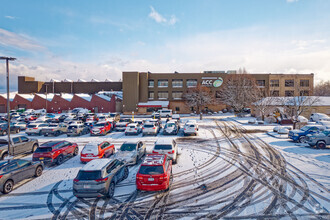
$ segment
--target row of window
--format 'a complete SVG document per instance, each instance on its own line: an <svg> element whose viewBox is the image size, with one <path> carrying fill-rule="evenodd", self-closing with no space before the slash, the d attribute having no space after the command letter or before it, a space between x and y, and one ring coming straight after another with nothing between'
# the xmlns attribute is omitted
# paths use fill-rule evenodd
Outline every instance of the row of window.
<svg viewBox="0 0 330 220"><path fill-rule="evenodd" d="M182 88L183 86L183 80L181 79L174 79L176 80L172 80L172 87L175 88ZM196 87L197 85L197 79L188 79L186 82L186 86L189 87ZM159 88L164 88L168 87L168 80L158 80L157 84ZM154 85L154 80L149 80L148 82L148 86L149 88L153 88L155 84Z"/></svg>
<svg viewBox="0 0 330 220"><path fill-rule="evenodd" d="M289 97L290 96L294 96L294 90L286 90L285 92L285 96ZM279 90L275 90L271 92L271 96L277 97L280 96ZM309 91L307 90L302 90L304 91L300 91L300 96L309 96Z"/></svg>
<svg viewBox="0 0 330 220"><path fill-rule="evenodd" d="M285 80L285 87L294 87L294 79L287 79L289 80ZM309 87L309 80L300 80L300 87ZM279 80L270 80L270 86L273 87L279 87Z"/></svg>
<svg viewBox="0 0 330 220"><path fill-rule="evenodd" d="M176 99L178 100L182 99L183 92L181 91L173 91L172 94L172 99ZM160 91L156 94L158 94L158 99L167 99L169 98L168 93L167 91ZM155 95L153 91L149 91L148 98L149 99L155 99Z"/></svg>

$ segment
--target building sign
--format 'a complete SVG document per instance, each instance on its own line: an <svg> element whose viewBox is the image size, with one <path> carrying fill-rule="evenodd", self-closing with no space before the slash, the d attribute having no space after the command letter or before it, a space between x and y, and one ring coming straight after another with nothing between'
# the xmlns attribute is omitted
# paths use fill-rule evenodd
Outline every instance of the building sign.
<svg viewBox="0 0 330 220"><path fill-rule="evenodd" d="M220 77L202 77L202 86L211 87L217 88L221 86L223 82L223 79Z"/></svg>

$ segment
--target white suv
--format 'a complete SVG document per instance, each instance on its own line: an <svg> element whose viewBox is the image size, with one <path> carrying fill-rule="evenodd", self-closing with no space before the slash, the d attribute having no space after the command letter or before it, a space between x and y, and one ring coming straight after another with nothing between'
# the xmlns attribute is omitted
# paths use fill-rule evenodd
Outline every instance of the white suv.
<svg viewBox="0 0 330 220"><path fill-rule="evenodd" d="M173 139L161 139L157 141L154 146L153 149L152 153L157 154L166 154L169 158L173 160L173 164L177 162L178 148L175 140Z"/></svg>
<svg viewBox="0 0 330 220"><path fill-rule="evenodd" d="M172 117L172 110L170 109L161 109L163 110L158 110L158 114L159 113L161 117Z"/></svg>
<svg viewBox="0 0 330 220"><path fill-rule="evenodd" d="M28 125L27 124L26 133L27 135L31 135L33 134L38 135L42 135L42 129L48 127L48 124L46 123L32 123Z"/></svg>
<svg viewBox="0 0 330 220"><path fill-rule="evenodd" d="M157 136L158 132L159 134L160 127L154 122L147 122L143 125L142 136L147 135L152 135Z"/></svg>
<svg viewBox="0 0 330 220"><path fill-rule="evenodd" d="M189 120L186 124L185 122L184 129L184 133L185 137L187 135L192 135L192 134L196 136L197 134L198 128L198 124L192 120L190 122Z"/></svg>

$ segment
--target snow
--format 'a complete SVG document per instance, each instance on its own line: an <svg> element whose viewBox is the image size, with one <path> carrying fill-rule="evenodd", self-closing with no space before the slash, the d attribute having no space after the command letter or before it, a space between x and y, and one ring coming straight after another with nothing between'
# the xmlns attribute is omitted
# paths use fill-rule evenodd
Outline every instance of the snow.
<svg viewBox="0 0 330 220"><path fill-rule="evenodd" d="M51 102L55 95L54 93L48 93L47 96L47 101L50 101ZM35 94L38 96L44 99L46 99L46 95L44 94Z"/></svg>
<svg viewBox="0 0 330 220"><path fill-rule="evenodd" d="M73 82L73 80L69 79L64 79L63 82Z"/></svg>
<svg viewBox="0 0 330 220"><path fill-rule="evenodd" d="M19 96L31 102L32 102L32 101L34 97L34 95L32 94L16 94Z"/></svg>
<svg viewBox="0 0 330 220"><path fill-rule="evenodd" d="M107 101L111 101L111 98L109 96L101 94L94 94L97 96Z"/></svg>
<svg viewBox="0 0 330 220"><path fill-rule="evenodd" d="M18 95L18 92L17 92L10 92L9 95L9 100L12 101L13 101L17 93ZM0 94L0 96L1 96L6 99L7 99L7 93L4 93Z"/></svg>
<svg viewBox="0 0 330 220"><path fill-rule="evenodd" d="M79 94L74 94L77 96L84 99L85 100L89 102L91 101L92 97L91 95L82 93L77 93Z"/></svg>
<svg viewBox="0 0 330 220"><path fill-rule="evenodd" d="M87 81L82 79L78 79L77 83L78 82L87 82Z"/></svg>
<svg viewBox="0 0 330 220"><path fill-rule="evenodd" d="M196 120L199 126L198 136L184 137L182 131L176 136L165 136L161 134L157 136L125 136L123 132L112 132L106 136L96 137L85 135L78 137L67 137L63 135L56 137L38 137L40 144L49 140L65 140L77 143L80 151L88 142L99 143L106 140L115 145L116 152L124 141L145 141L147 152L152 153L154 142L171 141L174 137L177 141L179 154L177 164L173 164L173 183L169 195L169 202L175 204L173 209L168 209L165 213L164 219L166 219L166 212L174 213L188 210L195 211L206 204L205 213L192 214L188 216L183 215L177 219L208 218L203 214L210 214L215 215L214 219L219 219L219 209L227 205L236 208L226 214L226 218L261 214L273 200L273 193L277 185L282 183L281 173L275 170L273 176L267 175L261 171L276 169L276 164L266 163L270 153L265 146L267 144L280 153L274 160L279 162L283 156L283 165L291 180L285 183L285 190L277 196L292 209L295 202L285 202L287 197L301 205L317 213L328 213L330 206L329 198L330 178L329 172L330 164L330 149L320 150L314 149L302 144L293 143L284 135L280 137L269 135L277 124L247 124L251 117L239 118L230 113L207 116L203 116L203 120L199 120L199 116L181 115L181 128L187 120ZM0 195L0 219L51 219L58 211L62 218L70 205L76 200L72 193L72 181L83 166L78 156L66 160L63 164L46 168L41 176L25 183L6 196ZM228 136L232 142L227 141L222 131L224 124L255 132L244 134L254 143L259 143L258 147L262 161L255 161L251 159L254 154L242 143L243 137ZM135 183L135 177L140 165L129 166L129 177L117 185L115 191L116 201L123 202L136 190ZM151 207L153 203L163 192L138 195L136 202ZM85 204L79 202L79 206L89 212L91 204L96 203L97 209L101 209L106 200L87 199ZM301 190L305 183L308 187L308 197L305 203L301 203L304 191ZM111 217L111 203L104 214L104 218ZM307 213L300 208L292 212L298 215ZM281 213L286 214L284 208L279 207L274 214ZM233 145L237 146L237 154L233 150ZM31 160L32 156L28 155L24 158ZM133 203L128 206L134 208L135 204ZM240 197L240 203L234 204ZM77 212L81 211L77 204ZM236 196L245 193L243 197ZM260 173L253 171L260 169ZM214 203L213 207L208 205ZM164 203L160 202L160 207Z"/></svg>
<svg viewBox="0 0 330 220"><path fill-rule="evenodd" d="M72 100L73 96L73 94L65 93L63 93L59 96L62 96L60 97L70 102Z"/></svg>
<svg viewBox="0 0 330 220"><path fill-rule="evenodd" d="M121 91L101 91L96 94L100 95L104 95L109 97L113 97L111 96L114 95L118 98L122 100L123 98L123 92Z"/></svg>
<svg viewBox="0 0 330 220"><path fill-rule="evenodd" d="M283 106L283 104L288 105L297 105L293 103L301 103L301 105L314 106L330 106L330 97L328 96L306 96L304 97L267 97L262 99L257 102L256 103L256 104L260 104L272 106ZM305 101L308 97L308 99L305 103ZM314 100L317 100L315 103Z"/></svg>
<svg viewBox="0 0 330 220"><path fill-rule="evenodd" d="M149 101L147 102L142 102L138 103L138 107L142 107L155 106L167 107L166 108L169 106L169 101Z"/></svg>

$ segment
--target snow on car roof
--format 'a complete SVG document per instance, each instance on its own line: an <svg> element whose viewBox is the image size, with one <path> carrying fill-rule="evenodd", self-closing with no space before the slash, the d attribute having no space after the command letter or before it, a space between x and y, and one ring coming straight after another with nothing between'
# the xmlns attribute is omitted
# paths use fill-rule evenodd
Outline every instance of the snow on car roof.
<svg viewBox="0 0 330 220"><path fill-rule="evenodd" d="M148 154L145 158L142 164L143 165L162 165L164 161L165 157L165 155L161 154Z"/></svg>
<svg viewBox="0 0 330 220"><path fill-rule="evenodd" d="M155 144L172 144L172 139L158 139Z"/></svg>
<svg viewBox="0 0 330 220"><path fill-rule="evenodd" d="M100 170L112 161L112 159L108 159L104 158L105 159L95 159L86 164L85 166L80 169L84 171L93 170Z"/></svg>

